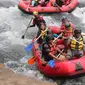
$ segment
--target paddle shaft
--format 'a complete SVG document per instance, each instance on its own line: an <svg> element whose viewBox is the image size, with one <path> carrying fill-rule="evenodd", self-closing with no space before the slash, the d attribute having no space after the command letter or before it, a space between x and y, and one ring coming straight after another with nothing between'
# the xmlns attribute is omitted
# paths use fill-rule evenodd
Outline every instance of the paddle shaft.
<svg viewBox="0 0 85 85"><path fill-rule="evenodd" d="M33 41L35 42L41 37L41 33L38 37L39 38L37 38ZM48 26L47 29L43 32L46 32L48 30Z"/></svg>
<svg viewBox="0 0 85 85"><path fill-rule="evenodd" d="M28 64L33 64L35 61L37 57L32 57L28 60ZM38 38L35 39L33 43L37 41L41 36L41 33L38 37ZM48 28L44 31L46 32L48 29Z"/></svg>
<svg viewBox="0 0 85 85"><path fill-rule="evenodd" d="M61 12L61 10L60 8L57 3L56 5Z"/></svg>
<svg viewBox="0 0 85 85"><path fill-rule="evenodd" d="M54 40L52 41L55 42L62 34L62 33Z"/></svg>
<svg viewBox="0 0 85 85"><path fill-rule="evenodd" d="M82 43L70 37L71 40L75 40L76 42L85 46L85 44Z"/></svg>
<svg viewBox="0 0 85 85"><path fill-rule="evenodd" d="M59 57L64 50L64 49L61 51L62 52L58 54L57 57Z"/></svg>
<svg viewBox="0 0 85 85"><path fill-rule="evenodd" d="M28 25L26 30L25 31L24 35L21 37L24 38L25 36L27 31L30 26L31 22L33 18L32 17Z"/></svg>
<svg viewBox="0 0 85 85"><path fill-rule="evenodd" d="M82 36L85 36L85 33L81 33Z"/></svg>

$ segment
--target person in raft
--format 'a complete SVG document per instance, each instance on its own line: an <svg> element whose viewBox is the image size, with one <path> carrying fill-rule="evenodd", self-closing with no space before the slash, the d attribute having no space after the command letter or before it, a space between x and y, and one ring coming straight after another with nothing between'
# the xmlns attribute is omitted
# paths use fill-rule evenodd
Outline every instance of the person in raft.
<svg viewBox="0 0 85 85"><path fill-rule="evenodd" d="M75 28L74 24L69 20L68 20L66 16L63 16L62 18L62 22L60 27L62 31L64 31L66 27L65 26L66 22L68 22L72 28Z"/></svg>
<svg viewBox="0 0 85 85"><path fill-rule="evenodd" d="M61 33L63 34L63 38L65 47L65 51L67 51L68 47L67 42L68 44L68 39L71 35L72 36L74 28L74 25L71 23L73 22L71 22L65 17L63 17L61 27Z"/></svg>
<svg viewBox="0 0 85 85"><path fill-rule="evenodd" d="M45 38L47 34L48 29L45 23L41 22L40 25L40 30L38 31L37 38L40 34L42 36L37 40L39 44L40 43L41 44L44 40L45 42Z"/></svg>
<svg viewBox="0 0 85 85"><path fill-rule="evenodd" d="M46 36L51 36L52 35L57 38L59 36L57 34L53 34L51 29L49 28L51 27L47 27L45 23L41 22L40 25L40 30L38 31L38 35L37 36L41 35L42 36L38 39L38 43L40 43L40 44L45 41L46 41Z"/></svg>
<svg viewBox="0 0 85 85"><path fill-rule="evenodd" d="M61 7L65 5L68 5L70 1L68 0L54 0L54 2L53 6L56 7L58 6Z"/></svg>
<svg viewBox="0 0 85 85"><path fill-rule="evenodd" d="M34 6L34 7L39 5L42 6L46 6L49 1L50 0L32 0L32 4L31 2L32 6Z"/></svg>
<svg viewBox="0 0 85 85"><path fill-rule="evenodd" d="M46 6L49 1L50 0L41 0L40 4L42 7Z"/></svg>
<svg viewBox="0 0 85 85"><path fill-rule="evenodd" d="M47 63L49 61L55 59L59 61L64 61L65 59L64 53L62 53L62 51L57 47L59 46L55 46L54 42L53 44L54 37L52 36L48 36L47 35L46 40L42 45L42 56ZM58 57L57 56L58 52L62 54Z"/></svg>
<svg viewBox="0 0 85 85"><path fill-rule="evenodd" d="M46 41L46 36L51 36L51 35L56 39L58 36L58 34L54 34L48 25L47 27L46 24L42 22L40 24L40 30L38 34L38 37L41 33L41 36L39 40L41 43L45 41Z"/></svg>
<svg viewBox="0 0 85 85"><path fill-rule="evenodd" d="M85 40L81 34L81 30L77 28L74 30L74 34L70 37L69 38L68 42L69 48L67 52L67 59L73 59L74 57L75 56L79 58L83 56L84 54L84 49L85 47L84 46Z"/></svg>
<svg viewBox="0 0 85 85"><path fill-rule="evenodd" d="M42 16L39 15L37 11L34 11L33 14L33 24L29 26L32 27L33 27L37 25L38 29L39 29L37 34L37 38L38 36L40 31L40 27L41 25L39 24L43 22L46 26L46 23Z"/></svg>
<svg viewBox="0 0 85 85"><path fill-rule="evenodd" d="M32 27L33 27L37 25L37 26L40 30L40 23L42 22L46 24L46 23L42 16L39 15L37 11L34 11L33 14L33 24L29 26Z"/></svg>

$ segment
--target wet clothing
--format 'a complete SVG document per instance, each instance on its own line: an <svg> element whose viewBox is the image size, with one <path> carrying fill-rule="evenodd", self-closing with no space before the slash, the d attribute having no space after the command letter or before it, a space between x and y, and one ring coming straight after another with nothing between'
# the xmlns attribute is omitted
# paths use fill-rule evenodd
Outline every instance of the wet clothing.
<svg viewBox="0 0 85 85"><path fill-rule="evenodd" d="M51 51L52 54L56 54L56 48L54 44L51 44L51 45L46 42L44 42L42 46L42 53L45 60L46 61L54 60L52 59L54 58L50 56L49 54Z"/></svg>
<svg viewBox="0 0 85 85"><path fill-rule="evenodd" d="M40 30L40 24L41 22L46 23L42 16L39 16L39 18L34 18L33 21L33 25L29 26L32 27L34 27L36 24L37 26Z"/></svg>

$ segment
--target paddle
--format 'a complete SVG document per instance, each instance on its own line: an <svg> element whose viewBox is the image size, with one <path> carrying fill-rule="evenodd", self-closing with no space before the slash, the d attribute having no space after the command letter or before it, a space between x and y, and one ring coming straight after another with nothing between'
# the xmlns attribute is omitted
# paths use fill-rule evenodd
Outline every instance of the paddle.
<svg viewBox="0 0 85 85"><path fill-rule="evenodd" d="M61 12L61 9L56 2L56 5Z"/></svg>
<svg viewBox="0 0 85 85"><path fill-rule="evenodd" d="M25 31L24 36L23 34L21 38L24 39L27 31L30 26L31 22L33 18L32 17L28 25L26 30Z"/></svg>
<svg viewBox="0 0 85 85"><path fill-rule="evenodd" d="M34 44L41 36L40 34L38 37L39 38L37 38L30 44L26 47L25 46L25 51L28 52L31 50Z"/></svg>
<svg viewBox="0 0 85 85"><path fill-rule="evenodd" d="M34 44L41 36L41 34L37 37L39 38L37 38L30 44L26 47L25 48L26 52L29 52L32 48ZM48 29L48 28L44 31L46 32Z"/></svg>
<svg viewBox="0 0 85 85"><path fill-rule="evenodd" d="M85 33L81 33L82 36L85 36Z"/></svg>
<svg viewBox="0 0 85 85"><path fill-rule="evenodd" d="M54 39L53 42L55 42L60 36L62 36L62 33L60 35L56 36L57 38ZM54 36L55 37L55 36Z"/></svg>
<svg viewBox="0 0 85 85"><path fill-rule="evenodd" d="M36 58L37 57L32 57L28 60L28 64L32 64L31 65L35 62ZM25 49L27 52L31 49L32 49L33 44L32 43L25 48ZM62 35L60 34L54 41L60 37ZM41 36L40 34L39 38ZM45 30L46 31L48 28ZM38 38L35 40L36 41ZM31 44L32 44L32 45L31 46Z"/></svg>
<svg viewBox="0 0 85 85"><path fill-rule="evenodd" d="M30 57L32 58L28 59L27 63L31 65L34 64L34 63L36 59L36 57Z"/></svg>
<svg viewBox="0 0 85 85"><path fill-rule="evenodd" d="M82 43L70 37L71 40L74 40L80 44L84 45L85 47L85 44Z"/></svg>
<svg viewBox="0 0 85 85"><path fill-rule="evenodd" d="M48 64L52 69L55 65L56 60L50 60L48 63ZM56 56L58 57L62 54L60 53ZM63 50L60 52L63 52L64 48Z"/></svg>

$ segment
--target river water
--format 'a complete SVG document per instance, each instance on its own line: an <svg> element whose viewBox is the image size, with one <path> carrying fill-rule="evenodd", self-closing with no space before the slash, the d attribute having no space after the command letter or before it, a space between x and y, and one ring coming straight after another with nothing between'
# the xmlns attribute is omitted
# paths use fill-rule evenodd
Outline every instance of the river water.
<svg viewBox="0 0 85 85"><path fill-rule="evenodd" d="M32 15L25 14L20 11L17 6L19 0L0 0L0 62L4 63L6 66L7 67L11 68L14 72L20 73L29 76L34 77L41 80L47 80L53 82L55 81L52 79L50 79L41 74L36 68L35 65L29 66L31 65L27 65L27 59L28 59L32 56L33 56L31 51L27 54L24 49L25 46L31 43L31 41L33 37L37 31L38 29L36 27L32 28L29 28L28 33L27 31L26 37L25 39L21 39L22 35L23 35L26 28L30 20L31 16ZM71 13L65 13L51 14L43 15L45 20L48 25L55 25L59 26L61 24L61 20L62 16L66 16L74 23L76 27L81 28L85 33L85 4L85 0L79 0L79 6ZM58 80L60 81L62 85L84 85L85 83L85 76L84 76L73 79L62 79Z"/></svg>

